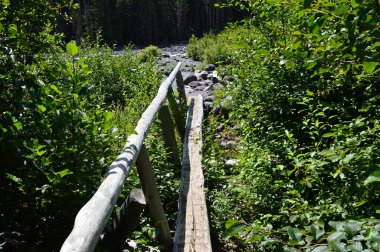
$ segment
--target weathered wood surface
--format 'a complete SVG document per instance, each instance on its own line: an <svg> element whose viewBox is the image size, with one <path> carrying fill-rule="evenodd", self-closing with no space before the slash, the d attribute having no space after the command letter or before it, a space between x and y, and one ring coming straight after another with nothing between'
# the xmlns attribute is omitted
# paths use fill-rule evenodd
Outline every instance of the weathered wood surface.
<svg viewBox="0 0 380 252"><path fill-rule="evenodd" d="M204 178L201 165L202 153L202 131L201 131L203 115L203 100L201 95L190 98L190 105L188 111L188 115L185 139L183 147L183 156L182 165L181 184L179 202L179 211L176 223L176 231L174 239L174 252L207 252L212 251L206 202L204 190Z"/></svg>
<svg viewBox="0 0 380 252"><path fill-rule="evenodd" d="M177 102L174 96L172 89L169 89L168 94L168 101L170 109L171 112L175 121L177 131L181 137L182 142L184 141L185 131L185 126L186 128L185 121L186 111L183 111L181 108L182 104L177 104Z"/></svg>
<svg viewBox="0 0 380 252"><path fill-rule="evenodd" d="M136 164L142 187L147 203L149 213L153 226L158 229L158 243L164 247L163 251L171 251L173 245L173 241L171 236L167 218L164 211L154 176L153 168L150 161L145 144L144 144L141 149L140 153L136 162Z"/></svg>
<svg viewBox="0 0 380 252"><path fill-rule="evenodd" d="M135 163L143 143L146 137L155 116L162 106L166 99L168 90L175 78L182 64L178 63L176 67L165 81L161 85L156 96L141 117L135 129L136 134L129 136L126 144L122 152L111 165L107 176L91 199L84 205L77 215L75 220L74 227L62 246L61 251L93 251L96 245L100 235L106 224L111 214L119 195L122 190L124 181L128 174L131 168Z"/></svg>
<svg viewBox="0 0 380 252"><path fill-rule="evenodd" d="M187 107L187 98L185 90L184 82L183 80L182 73L179 71L177 74L176 78L177 90L179 94L180 98L180 100L179 100L181 105L180 108L183 115L187 114L186 113Z"/></svg>
<svg viewBox="0 0 380 252"><path fill-rule="evenodd" d="M161 110L159 112L159 118L161 121L161 126L165 143L170 153L169 154L168 161L173 164L180 167L181 165L180 155L179 152L176 139L174 126L170 113L169 108L166 106L162 106Z"/></svg>
<svg viewBox="0 0 380 252"><path fill-rule="evenodd" d="M144 194L141 189L133 189L130 193L117 214L113 221L113 230L106 234L104 238L104 242L110 252L121 252L126 239L130 236L138 224L139 222L140 216L146 206L146 202Z"/></svg>

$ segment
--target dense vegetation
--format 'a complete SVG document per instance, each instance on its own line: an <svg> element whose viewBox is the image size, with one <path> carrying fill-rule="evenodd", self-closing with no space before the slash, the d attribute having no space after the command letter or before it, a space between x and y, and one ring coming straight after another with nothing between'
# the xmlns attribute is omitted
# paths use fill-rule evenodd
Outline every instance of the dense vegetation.
<svg viewBox="0 0 380 252"><path fill-rule="evenodd" d="M204 162L214 251L380 251L380 153L379 144L380 124L380 7L378 1L362 0L279 1L230 0L217 3L224 8L237 7L249 16L244 20L231 25L221 34L209 34L202 38L191 37L188 52L191 57L226 67L226 73L235 79L217 93L221 107L205 119ZM218 30L232 14L213 6L216 1L136 1L0 0L0 250L57 251L71 228L77 211L91 197L106 174L108 165L119 152L138 119L155 94L162 76L154 56L162 54L157 47L151 46L135 55L127 46L123 54L115 55L110 47L100 45L99 29L108 43L144 43L177 41L188 37L192 31L197 36L210 29ZM178 170L169 164L158 124L154 124L146 142L170 224L173 231L178 194ZM133 238L140 244L156 245L154 228L145 215ZM120 199L132 188L140 187L136 172L132 170ZM63 36L78 42L63 43ZM57 34L57 30L64 31L66 35Z"/></svg>
<svg viewBox="0 0 380 252"><path fill-rule="evenodd" d="M161 76L151 51L143 51L144 59L127 49L116 57L111 48L93 43L79 46L72 42L63 44L61 35L54 33L55 16L62 11L60 4L70 5L64 1L51 6L49 1L42 0L13 2L2 0L0 14L0 165L0 250L13 251L57 251L71 230L76 213L95 192L105 175L111 162L120 152L127 136L131 134L141 114L155 95L161 80ZM159 129L155 124L151 133L155 137L155 141L147 140L155 166L161 168L156 171L158 182L166 180L166 176L173 176L174 170L166 161L166 153L159 135ZM175 216L176 206L173 202L173 190L177 184L175 178L171 183L162 183L159 188L165 192L163 199L167 203L169 216ZM149 228L149 220L144 218L144 230L139 230L138 237L142 244L149 243L154 244L154 228ZM124 195L133 187L139 187L136 174L132 173L125 189ZM174 217L169 219L172 226Z"/></svg>
<svg viewBox="0 0 380 252"><path fill-rule="evenodd" d="M231 48L225 56L201 53L203 60L220 61L230 63L226 71L236 79L230 83L221 103L229 113L229 117L224 117L222 128L216 123L223 118L210 116L206 130L205 163L207 173L209 206L211 217L215 250L254 251L272 251L276 250L297 251L378 251L380 244L379 198L380 194L379 104L380 86L380 7L377 1L338 0L330 1L232 1L228 4L237 5L250 13L250 17L240 24L229 27L226 32L200 39L193 39L189 46L189 55L193 54L193 47L210 52L214 43L217 48ZM239 159L237 165L233 166L224 163L228 159Z"/></svg>
<svg viewBox="0 0 380 252"><path fill-rule="evenodd" d="M80 7L77 11L67 11L73 20L72 25L64 25L60 23L60 29L69 37L75 39L86 37L93 39L100 33L108 44L124 45L132 42L138 45L146 45L150 44L183 42L187 40L192 33L200 36L209 31L220 31L228 22L237 20L242 14L235 11L231 8L222 9L214 7L214 4L221 1L214 0L116 0L77 0Z"/></svg>

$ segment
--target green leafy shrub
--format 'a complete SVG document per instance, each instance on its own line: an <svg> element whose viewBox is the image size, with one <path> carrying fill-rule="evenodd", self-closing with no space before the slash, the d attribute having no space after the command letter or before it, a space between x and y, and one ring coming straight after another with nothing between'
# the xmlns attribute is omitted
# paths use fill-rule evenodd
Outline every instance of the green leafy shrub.
<svg viewBox="0 0 380 252"><path fill-rule="evenodd" d="M160 49L156 46L150 45L138 53L138 56L137 56L140 62L146 62L151 60L156 57L160 56L162 54L162 50Z"/></svg>
<svg viewBox="0 0 380 252"><path fill-rule="evenodd" d="M233 62L227 71L237 79L230 84L227 94L232 96L232 110L229 121L240 133L243 140L239 142L239 152L233 157L241 160L232 171L223 163L206 161L208 172L221 174L217 179L229 182L224 187L216 186L209 192L211 214L215 231L218 235L220 248L240 251L280 251L285 247L291 251L327 248L334 251L354 250L356 237L351 235L340 236L339 231L326 224L335 221L350 223L354 220L366 223L366 219L378 217L379 211L379 128L379 42L379 6L372 1L350 2L336 0L313 3L306 1L301 3L268 1L232 1L251 13L252 18L244 25L251 33L239 33L238 41L245 44L233 54ZM376 250L378 239L367 235L377 228L377 220L373 220L374 224L363 224L355 234L361 235L360 246ZM223 157L216 146L209 159L216 160Z"/></svg>

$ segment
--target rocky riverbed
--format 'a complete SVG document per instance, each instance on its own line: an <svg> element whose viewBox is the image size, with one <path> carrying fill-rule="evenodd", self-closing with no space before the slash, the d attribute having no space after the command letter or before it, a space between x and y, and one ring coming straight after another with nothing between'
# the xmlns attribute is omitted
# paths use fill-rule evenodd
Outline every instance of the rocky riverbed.
<svg viewBox="0 0 380 252"><path fill-rule="evenodd" d="M209 111L214 109L213 102L215 99L213 92L219 89L226 87L228 81L232 81L232 77L228 76L224 76L225 74L223 70L221 73L217 73L215 65L209 64L200 69L203 65L202 62L193 60L186 55L186 45L173 45L173 46L161 48L162 52L160 59L161 66L160 67L164 73L164 77L168 76L178 62L182 62L182 66L181 70L184 80L185 88L187 97L201 94L203 97L205 109Z"/></svg>

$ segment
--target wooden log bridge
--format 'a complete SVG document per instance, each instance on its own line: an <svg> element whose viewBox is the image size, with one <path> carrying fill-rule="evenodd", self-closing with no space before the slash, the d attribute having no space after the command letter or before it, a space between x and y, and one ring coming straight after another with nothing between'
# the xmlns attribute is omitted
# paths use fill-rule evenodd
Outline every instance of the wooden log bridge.
<svg viewBox="0 0 380 252"><path fill-rule="evenodd" d="M162 251L189 252L195 252L212 251L211 246L207 209L204 191L204 180L201 166L203 103L202 96L186 97L181 70L181 63L179 62L169 76L161 85L156 96L141 117L135 129L136 133L128 137L127 142L121 153L111 165L107 176L103 181L94 195L81 209L76 216L73 229L60 249L65 252L78 251L93 251L111 215L129 172L136 163L141 185L141 189L132 190L113 221L112 231L105 234L102 243L111 251L122 251L125 241L137 225L140 215L146 205L152 224L158 229L157 238ZM170 154L168 160L176 165L182 165L180 190L179 195L179 209L176 224L176 230L170 230L155 180L152 166L144 142L153 121L158 113L163 128L163 136ZM179 153L175 133L175 129L183 142L183 154L181 159ZM177 87L176 98L173 90L173 84L176 79ZM175 231L174 244L172 235ZM167 100L169 106L164 105ZM187 110L187 119L184 118Z"/></svg>

